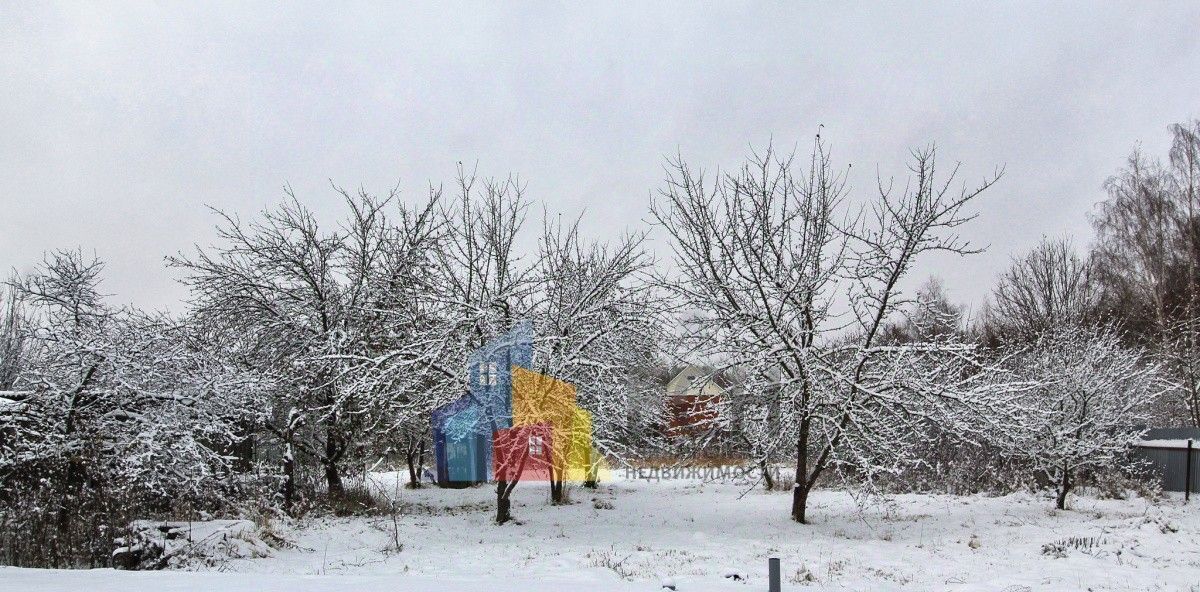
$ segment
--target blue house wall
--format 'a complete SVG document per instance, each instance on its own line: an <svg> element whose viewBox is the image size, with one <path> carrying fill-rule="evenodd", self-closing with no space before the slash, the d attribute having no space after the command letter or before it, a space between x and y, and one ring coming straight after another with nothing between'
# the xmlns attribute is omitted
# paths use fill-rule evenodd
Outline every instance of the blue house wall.
<svg viewBox="0 0 1200 592"><path fill-rule="evenodd" d="M532 361L532 323L523 320L506 333L490 341L468 357L468 391L456 400L433 411L432 418L435 459L439 484L446 486L465 486L489 481L492 477L492 435L495 430L510 428L512 424L512 366L529 367Z"/></svg>

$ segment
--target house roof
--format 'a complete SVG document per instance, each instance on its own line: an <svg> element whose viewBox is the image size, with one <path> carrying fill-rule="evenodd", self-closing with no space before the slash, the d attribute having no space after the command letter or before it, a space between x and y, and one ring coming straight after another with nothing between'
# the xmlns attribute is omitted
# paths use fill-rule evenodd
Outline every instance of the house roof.
<svg viewBox="0 0 1200 592"><path fill-rule="evenodd" d="M694 379L698 379L704 377L709 377L707 383L717 387L723 391L728 389L733 383L724 371L720 371L713 367L694 364L688 364L672 374L672 378L666 384L669 390L670 385L682 378L687 378L689 382Z"/></svg>

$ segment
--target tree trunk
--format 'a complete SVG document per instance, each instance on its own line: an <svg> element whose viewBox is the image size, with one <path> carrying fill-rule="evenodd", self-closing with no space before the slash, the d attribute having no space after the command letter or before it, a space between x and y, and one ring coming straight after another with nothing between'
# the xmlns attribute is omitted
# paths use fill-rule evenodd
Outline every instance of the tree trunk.
<svg viewBox="0 0 1200 592"><path fill-rule="evenodd" d="M409 486L411 488L420 488L419 476L415 464L415 458L413 453L411 450L405 453L406 458L406 462L410 479Z"/></svg>
<svg viewBox="0 0 1200 592"><path fill-rule="evenodd" d="M797 444L797 461L791 513L793 520L799 523L806 523L806 503L811 485L809 481L807 456L808 425L808 420L804 419L801 423Z"/></svg>
<svg viewBox="0 0 1200 592"><path fill-rule="evenodd" d="M514 478L511 482L497 477L497 503L496 524L501 525L511 520L511 504L510 497L518 482L529 455L526 447L521 457L520 461L514 474Z"/></svg>
<svg viewBox="0 0 1200 592"><path fill-rule="evenodd" d="M70 524L71 512L76 509L82 489L82 484L85 473L82 462L75 452L71 452L67 462L63 483L64 488L56 518L57 527L60 533L66 533ZM85 392L97 370L98 366L93 364L87 370L72 395L65 421L64 434L69 440L76 430L75 421L77 409L82 405Z"/></svg>
<svg viewBox="0 0 1200 592"><path fill-rule="evenodd" d="M511 512L511 503L509 497L511 491L506 481L502 480L497 482L497 490L496 519L496 524L500 525L504 524L512 519Z"/></svg>
<svg viewBox="0 0 1200 592"><path fill-rule="evenodd" d="M421 473L424 467L424 459L426 455L426 441L422 439L418 450L416 467L418 475L416 483L420 484L422 477Z"/></svg>
<svg viewBox="0 0 1200 592"><path fill-rule="evenodd" d="M327 489L329 497L342 497L344 494L344 487L336 463L332 461L327 461L325 468L325 475L327 483Z"/></svg>
<svg viewBox="0 0 1200 592"><path fill-rule="evenodd" d="M325 445L325 452L323 460L325 474L327 485L327 492L330 497L343 497L344 489L337 463L343 452L334 426L330 424L327 428L327 435Z"/></svg>
<svg viewBox="0 0 1200 592"><path fill-rule="evenodd" d="M73 456L68 461L63 481L63 489L56 517L56 525L59 532L65 535L70 527L71 515L79 502L82 470L78 459Z"/></svg>
<svg viewBox="0 0 1200 592"><path fill-rule="evenodd" d="M1069 468L1064 467L1062 477L1059 488L1056 507L1061 510L1065 510L1067 497L1073 485L1070 478L1071 477Z"/></svg>
<svg viewBox="0 0 1200 592"><path fill-rule="evenodd" d="M295 464L291 442L289 442L286 449L283 466L284 480L282 489L283 497L283 510L288 516L292 515L292 510L294 502L295 488Z"/></svg>
<svg viewBox="0 0 1200 592"><path fill-rule="evenodd" d="M807 524L806 519L806 510L807 498L809 493L809 489L805 487L798 480L793 489L793 494L792 517L794 521L803 524Z"/></svg>
<svg viewBox="0 0 1200 592"><path fill-rule="evenodd" d="M410 478L409 487L415 489L421 487L421 476L420 472L425 452L425 443L423 439L418 443L410 442L406 448L405 455Z"/></svg>
<svg viewBox="0 0 1200 592"><path fill-rule="evenodd" d="M765 488L768 492L774 490L775 486L774 481L765 458L759 460L759 468L764 481Z"/></svg>
<svg viewBox="0 0 1200 592"><path fill-rule="evenodd" d="M585 480L583 484L585 488L594 489L598 488L599 466L599 461L595 449L590 449L588 453L588 467Z"/></svg>
<svg viewBox="0 0 1200 592"><path fill-rule="evenodd" d="M559 479L554 479L552 478L550 482L551 500L553 504L561 504L564 500L564 490L563 481Z"/></svg>

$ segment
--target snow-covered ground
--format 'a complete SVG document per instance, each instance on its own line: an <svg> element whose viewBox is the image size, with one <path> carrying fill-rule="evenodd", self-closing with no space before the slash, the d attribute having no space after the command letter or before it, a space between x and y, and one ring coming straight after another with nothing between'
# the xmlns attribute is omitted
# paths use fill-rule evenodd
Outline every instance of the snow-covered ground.
<svg viewBox="0 0 1200 592"><path fill-rule="evenodd" d="M520 524L493 525L492 488L399 490L407 509L399 521L400 552L394 550L391 519L385 518L326 519L295 526L276 525L274 530L296 546L275 550L270 558L229 560L213 569L224 573L0 570L0 590L113 592L148 588L163 592L205 590L243 591L424 590L658 590L667 578L682 592L717 590L766 590L767 557L782 559L785 589L844 590L1200 590L1200 499L1185 507L1178 496L1159 501L1074 498L1072 511L1055 511L1050 498L1021 494L1000 497L905 495L873 500L861 511L851 495L838 491L817 491L809 511L814 524L800 525L787 520L790 497L785 493L766 493L730 483L702 483L694 481L619 481L595 491L575 488L572 505L550 506L546 484L522 483L516 489L514 509Z"/></svg>

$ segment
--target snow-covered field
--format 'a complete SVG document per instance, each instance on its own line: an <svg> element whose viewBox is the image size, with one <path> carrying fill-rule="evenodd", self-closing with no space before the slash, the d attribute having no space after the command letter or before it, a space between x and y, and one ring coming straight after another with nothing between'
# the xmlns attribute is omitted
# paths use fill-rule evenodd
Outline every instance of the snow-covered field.
<svg viewBox="0 0 1200 592"><path fill-rule="evenodd" d="M0 590L94 592L137 590L182 591L470 590L658 590L667 579L681 592L717 590L766 590L767 557L782 558L785 590L1200 590L1200 499L1185 507L1178 496L1160 501L1073 498L1073 511L1053 511L1050 498L1021 494L1000 497L908 495L873 500L861 511L850 494L838 491L817 491L809 512L815 523L801 526L787 520L790 497L784 493L766 493L730 483L620 481L595 491L575 488L572 505L550 506L546 484L521 483L514 495L518 524L494 526L491 488L400 490L407 509L399 521L400 552L393 550L390 518L325 519L298 526L276 526L275 531L295 544L266 558L229 560L206 572L53 571L0 568Z"/></svg>

